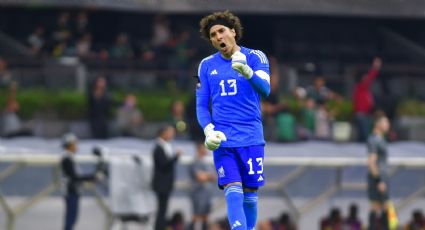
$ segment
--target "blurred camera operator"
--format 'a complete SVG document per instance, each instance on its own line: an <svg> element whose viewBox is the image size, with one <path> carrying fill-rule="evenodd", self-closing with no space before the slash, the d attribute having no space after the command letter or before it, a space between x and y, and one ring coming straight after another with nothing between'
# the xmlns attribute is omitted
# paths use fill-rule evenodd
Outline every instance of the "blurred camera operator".
<svg viewBox="0 0 425 230"><path fill-rule="evenodd" d="M79 207L80 189L82 182L93 182L97 180L97 176L96 173L85 175L80 174L79 167L76 165L74 157L78 149L78 139L75 135L71 133L66 133L62 138L62 146L64 150L60 165L63 175L64 183L66 188L65 199L65 217L64 230L70 230L74 229L75 223L77 222L78 216Z"/></svg>

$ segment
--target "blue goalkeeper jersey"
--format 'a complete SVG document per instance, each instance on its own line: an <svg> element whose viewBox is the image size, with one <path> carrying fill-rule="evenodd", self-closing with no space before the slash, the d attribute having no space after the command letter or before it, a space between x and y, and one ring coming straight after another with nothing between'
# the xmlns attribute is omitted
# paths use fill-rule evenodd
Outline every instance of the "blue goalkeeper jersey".
<svg viewBox="0 0 425 230"><path fill-rule="evenodd" d="M253 77L249 80L231 68L231 60L223 58L219 52L203 59L199 65L198 74L200 82L196 91L197 103L197 115L200 125L204 128L211 122L217 131L221 131L227 136L227 141L221 143L221 147L240 147L265 144L261 115L260 95L254 86L255 82L262 81L267 81L268 84L260 83L266 85L268 92L270 91L269 78L270 73L268 60L264 53L258 50L241 47L240 52L246 55L247 63L252 69L254 73ZM267 73L266 78L259 78L259 72ZM211 114L209 104L211 102Z"/></svg>

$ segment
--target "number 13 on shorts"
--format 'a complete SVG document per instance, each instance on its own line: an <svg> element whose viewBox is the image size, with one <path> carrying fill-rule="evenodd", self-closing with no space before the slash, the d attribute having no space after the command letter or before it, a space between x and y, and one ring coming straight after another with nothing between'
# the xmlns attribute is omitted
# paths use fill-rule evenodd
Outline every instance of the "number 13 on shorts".
<svg viewBox="0 0 425 230"><path fill-rule="evenodd" d="M249 158L249 161L248 159L247 163L249 167L249 169L248 174L251 175L258 174L262 174L263 172L263 158L261 157L257 157L259 158L255 158L256 163L259 169L260 170L255 170L254 172L253 167L253 162L252 158Z"/></svg>

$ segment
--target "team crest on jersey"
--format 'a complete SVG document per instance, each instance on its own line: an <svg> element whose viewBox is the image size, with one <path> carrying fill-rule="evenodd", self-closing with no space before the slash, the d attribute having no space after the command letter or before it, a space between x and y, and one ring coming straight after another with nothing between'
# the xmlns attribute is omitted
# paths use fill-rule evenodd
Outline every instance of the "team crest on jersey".
<svg viewBox="0 0 425 230"><path fill-rule="evenodd" d="M218 175L220 178L225 177L225 172L223 166L221 166L218 170Z"/></svg>

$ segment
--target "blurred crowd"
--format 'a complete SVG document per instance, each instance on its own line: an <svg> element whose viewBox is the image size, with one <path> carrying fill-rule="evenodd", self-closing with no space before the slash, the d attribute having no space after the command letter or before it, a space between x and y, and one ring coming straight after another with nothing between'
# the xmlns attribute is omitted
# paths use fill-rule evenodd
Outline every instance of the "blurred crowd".
<svg viewBox="0 0 425 230"><path fill-rule="evenodd" d="M339 208L332 208L330 211L328 216L323 217L318 225L318 229L323 230L360 230L367 229L366 224L362 223L358 216L358 210L356 204L352 204L349 208L347 217L343 217ZM261 230L294 230L298 229L294 221L288 213L282 212L278 217L259 221L256 229ZM183 213L179 211L175 211L167 221L167 229L172 230L180 230L193 229L193 225L187 222ZM397 229L408 230L420 230L425 229L425 218L421 210L415 210L412 212L411 219L406 223L401 224ZM213 221L211 221L206 229L213 230L229 230L231 229L226 218L224 217Z"/></svg>
<svg viewBox="0 0 425 230"><path fill-rule="evenodd" d="M287 77L280 69L281 62L272 53L269 57L271 72L271 95L262 101L262 106L266 139L270 141L290 142L304 140L325 140L345 141L356 140L363 143L371 129L371 117L374 112L382 110L393 120L396 103L391 102L388 96L377 97L372 92L372 85L380 73L383 62L379 56L373 59L369 69L355 74L355 83L349 99L338 93L342 91L327 85L327 76L317 73L309 84L296 86L290 94L284 94L279 80ZM26 37L24 42L36 57L53 57L74 56L86 60L139 60L146 66L152 66L158 69L168 69L185 71L194 69L207 48L205 42L201 42L194 26L175 26L166 15L159 14L152 17L151 28L142 28L139 35L133 27L123 27L121 32L115 28L108 30L107 26L91 19L89 11L64 11L58 13L55 21L48 23L38 23ZM92 138L107 138L115 136L127 136L144 137L143 128L149 121L145 120L135 95L128 93L123 101L114 101L109 93L107 76L99 76L90 86L88 94L88 121ZM0 57L0 85L10 87L6 106L3 110L1 134L6 137L30 134L29 126L19 119L19 104L15 96L17 86L7 66L7 61ZM196 119L194 102L192 97L189 101L175 100L170 106L168 122L172 123L177 129L177 138L198 140L200 134ZM338 121L347 100L351 100L350 114L343 123ZM187 77L183 73L177 76L176 83L187 87L188 83ZM397 140L396 132L390 131L389 140ZM103 36L98 28L105 28L107 32Z"/></svg>
<svg viewBox="0 0 425 230"><path fill-rule="evenodd" d="M142 36L138 36L137 32L134 28L130 29L123 28L115 32L117 28L109 28L101 22L94 22L90 19L90 15L87 11L73 12L64 11L59 13L54 24L50 23L41 23L35 26L33 30L27 37L25 42L30 48L32 53L37 56L48 57L56 57L73 56L88 60L105 60L112 59L116 60L120 59L125 60L140 60L146 66L153 66L159 68L169 68L183 70L189 67L188 65L196 58L201 46L197 39L193 39L194 30L189 27L179 27L173 26L165 15L159 14L155 16L150 28L140 28ZM108 33L99 33L99 28L104 28Z"/></svg>
<svg viewBox="0 0 425 230"><path fill-rule="evenodd" d="M395 106L375 99L370 86L378 76L382 65L382 60L378 57L373 59L369 69L357 75L351 98L352 109L349 122L339 122L335 119L341 112L345 98L326 85L326 76L317 75L311 84L294 88L291 95L282 96L279 81L283 77L279 69L279 61L274 57L270 55L271 83L271 91L270 96L262 100L263 119L266 139L272 141L290 142L303 140L344 141L356 140L363 143L371 130L372 115L376 112L382 111L390 115L394 114ZM101 139L117 136L143 137L143 125L145 121L136 96L129 92L122 101L114 100L108 87L108 78L101 74L91 83L87 94L88 114L88 122L92 138ZM0 78L2 86L9 88L5 107L3 111L0 133L5 137L11 137L31 134L30 125L24 123L19 117L19 103L16 98L17 85L7 68L7 61L0 57ZM177 138L196 140L203 136L197 124L195 108L195 101L193 95L188 101L174 100L170 106L167 122L174 125L177 131ZM396 140L397 136L395 131L390 131L389 140ZM394 115L389 117L394 120Z"/></svg>

